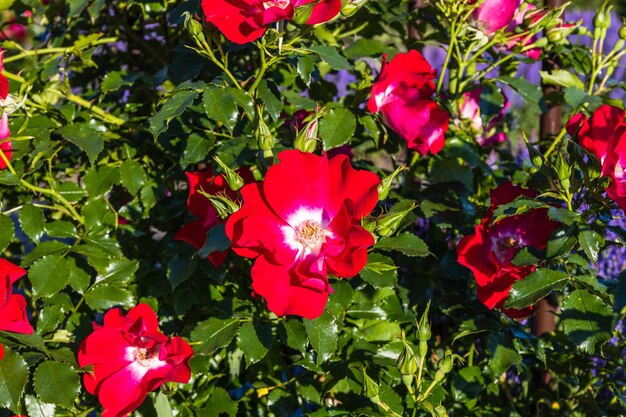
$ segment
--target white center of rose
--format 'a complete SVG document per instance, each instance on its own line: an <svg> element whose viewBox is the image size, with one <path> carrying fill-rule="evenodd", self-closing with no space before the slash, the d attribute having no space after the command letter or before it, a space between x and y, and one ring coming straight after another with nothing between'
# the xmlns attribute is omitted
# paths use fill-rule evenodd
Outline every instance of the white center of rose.
<svg viewBox="0 0 626 417"><path fill-rule="evenodd" d="M326 229L319 223L311 220L307 220L296 226L295 231L294 239L305 247L312 249L319 248L326 240Z"/></svg>
<svg viewBox="0 0 626 417"><path fill-rule="evenodd" d="M277 7L282 9L286 9L290 4L290 0L267 0L263 2L263 7L267 10L273 7Z"/></svg>
<svg viewBox="0 0 626 417"><path fill-rule="evenodd" d="M323 218L323 209L313 209L306 207L301 207L286 219L288 225L282 227L282 231L285 238L285 243L291 248L297 251L296 259L301 259L311 254L315 255L319 254L327 238L333 235L326 227L326 223Z"/></svg>
<svg viewBox="0 0 626 417"><path fill-rule="evenodd" d="M158 349L151 350L146 348L136 348L134 354L134 358L137 363L142 366L148 368L152 368L160 362L158 355Z"/></svg>

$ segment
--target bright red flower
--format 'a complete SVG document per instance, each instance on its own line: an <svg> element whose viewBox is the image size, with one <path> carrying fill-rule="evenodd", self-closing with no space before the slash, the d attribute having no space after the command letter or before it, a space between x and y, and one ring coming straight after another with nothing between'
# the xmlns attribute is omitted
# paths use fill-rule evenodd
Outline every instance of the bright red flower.
<svg viewBox="0 0 626 417"><path fill-rule="evenodd" d="M445 140L444 135L448 128L449 114L431 99L435 91L433 80L436 76L436 72L418 51L412 50L407 53L399 53L389 62L383 56L383 65L379 79L374 83L368 105L369 111L373 113L381 112L383 120L387 125L406 140L409 148L413 149L424 155L430 152L435 155L443 148Z"/></svg>
<svg viewBox="0 0 626 417"><path fill-rule="evenodd" d="M256 259L251 272L254 292L266 299L269 309L278 315L297 315L312 319L321 315L332 289L328 281L328 273L346 279L357 274L367 263L367 248L375 243L370 233L360 226L360 220L372 211L378 200L377 187L381 181L374 173L354 170L345 154L328 159L328 155L319 156L298 151L283 151L278 156L280 163L270 167L263 182L246 185L242 190L243 204L240 210L232 215L226 223L226 233L232 242L232 248L238 255Z"/></svg>
<svg viewBox="0 0 626 417"><path fill-rule="evenodd" d="M198 191L203 191L210 195L224 194L232 200L237 202L239 199L237 193L231 190L222 174L214 176L211 169L206 171L196 172L186 172L189 193L187 203L189 211L198 219L183 226L177 233L174 239L183 241L192 245L199 251L204 245L208 231L215 226L224 222L218 215L215 209L208 199ZM217 268L222 265L227 255L227 251L222 252L214 252L209 254L208 258L213 265ZM241 176L245 183L249 183L255 181L250 169L244 167L236 171Z"/></svg>
<svg viewBox="0 0 626 417"><path fill-rule="evenodd" d="M607 105L603 105L596 110L589 120L584 114L577 114L571 118L567 124L567 131L572 136L576 135L580 144L598 158L602 165L602 175L611 178L611 184L606 188L607 193L622 209L626 211L626 176L624 172L626 168L626 120L625 122L626 112L620 108Z"/></svg>
<svg viewBox="0 0 626 417"><path fill-rule="evenodd" d="M589 120L584 114L580 113L573 116L568 122L566 126L567 131L572 137L577 133L579 144L592 153L603 163L613 142L617 131L626 116L626 112L620 108L608 105L601 105L594 113Z"/></svg>
<svg viewBox="0 0 626 417"><path fill-rule="evenodd" d="M536 209L524 214L508 217L492 224L492 216L495 209L500 205L511 202L520 196L533 197L537 195L532 191L515 186L510 183L505 183L491 191L491 207L487 215L475 229L475 234L464 237L457 246L458 262L467 267L472 271L478 285L477 294L480 301L489 309L498 308L510 317L515 318L527 316L531 312L530 307L522 310L504 309L504 305L508 296L513 283L522 279L536 269L536 266L516 266L511 261L520 249L527 247L532 247L541 250L545 249L549 235L558 227L558 223L548 220L547 209Z"/></svg>
<svg viewBox="0 0 626 417"><path fill-rule="evenodd" d="M294 8L313 2L315 0L202 0L202 7L206 21L213 24L230 40L236 43L243 44L254 41L262 36L270 24L280 21L293 19ZM316 24L325 22L335 17L341 9L341 0L322 0L313 7L312 13L306 24Z"/></svg>
<svg viewBox="0 0 626 417"><path fill-rule="evenodd" d="M146 304L140 304L124 315L120 309L114 308L105 313L103 326L94 324L94 330L81 344L78 354L78 362L82 368L93 364L93 372L84 374L84 383L88 392L97 396L104 409L101 417L124 417L137 408L145 399L148 393L156 389L165 382L187 383L191 375L189 361L193 354L192 348L180 337L169 338L159 331L157 318L153 310Z"/></svg>
<svg viewBox="0 0 626 417"><path fill-rule="evenodd" d="M15 282L26 274L25 270L15 265L4 259L0 259L0 330L5 331L23 334L33 334L33 329L28 320L26 308L27 308L27 302L23 296L12 292L12 286ZM4 351L0 344L0 361L4 355Z"/></svg>
<svg viewBox="0 0 626 417"><path fill-rule="evenodd" d="M492 34L505 27L513 20L520 4L520 0L477 0L480 4L475 10L473 14L473 18L484 32L488 34ZM478 2L474 0L469 3L474 4Z"/></svg>

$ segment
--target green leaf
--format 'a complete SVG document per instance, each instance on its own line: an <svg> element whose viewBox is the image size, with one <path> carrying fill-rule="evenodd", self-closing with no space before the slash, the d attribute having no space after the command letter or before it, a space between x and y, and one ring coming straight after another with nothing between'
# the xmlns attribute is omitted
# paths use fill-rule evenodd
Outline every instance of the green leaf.
<svg viewBox="0 0 626 417"><path fill-rule="evenodd" d="M598 259L600 251L604 244L605 240L603 235L588 227L584 227L580 232L579 230L578 239L584 251L590 260L595 263Z"/></svg>
<svg viewBox="0 0 626 417"><path fill-rule="evenodd" d="M211 253L224 251L230 248L231 244L230 240L227 236L225 232L225 224L220 224L213 227L207 232L207 237L206 241L204 245L198 252L200 257L204 258L208 257Z"/></svg>
<svg viewBox="0 0 626 417"><path fill-rule="evenodd" d="M429 178L434 183L441 183L458 182L464 185L467 190L473 190L474 175L470 167L463 165L456 159L451 159L439 157L432 157L429 166Z"/></svg>
<svg viewBox="0 0 626 417"><path fill-rule="evenodd" d="M323 141L325 150L327 150L341 146L345 144L351 139L355 132L356 128L356 118L352 112L345 108L336 108L331 110L323 116L320 122L319 133L320 137Z"/></svg>
<svg viewBox="0 0 626 417"><path fill-rule="evenodd" d="M137 260L119 259L111 260L108 264L103 275L97 279L98 282L105 281L108 283L115 282L126 282L133 278L139 267L139 263Z"/></svg>
<svg viewBox="0 0 626 417"><path fill-rule="evenodd" d="M602 301L599 297L584 290L576 290L567 296L564 301L562 307L563 313L561 317L561 322L564 332L574 345L583 351L592 354L595 352L598 344L604 343L610 339L611 335L612 312L611 308Z"/></svg>
<svg viewBox="0 0 626 417"><path fill-rule="evenodd" d="M597 96L592 96L588 95L585 91L576 87L569 87L565 89L564 99L566 103L570 105L574 109L578 108L586 102L592 105L589 107L596 108L602 104L602 98Z"/></svg>
<svg viewBox="0 0 626 417"><path fill-rule="evenodd" d="M55 240L40 242L33 250L22 258L21 266L24 267L28 266L36 260L45 256L48 255L60 253L66 251L69 247L69 245L63 242Z"/></svg>
<svg viewBox="0 0 626 417"><path fill-rule="evenodd" d="M167 271L167 276L171 286L174 291L177 287L181 284L189 279L198 268L198 264L193 260L177 256L173 257L168 264Z"/></svg>
<svg viewBox="0 0 626 417"><path fill-rule="evenodd" d="M122 87L127 86L132 86L140 75L141 74L135 73L130 73L130 74L126 71L111 71L105 75L100 86L100 87L103 92L109 92L116 91Z"/></svg>
<svg viewBox="0 0 626 417"><path fill-rule="evenodd" d="M551 235L547 243L546 250L546 258L552 258L564 255L569 253L577 242L578 241L574 232L574 228L570 227L568 230L559 229Z"/></svg>
<svg viewBox="0 0 626 417"><path fill-rule="evenodd" d="M68 409L73 408L73 404L80 391L80 377L70 364L52 361L46 361L37 367L34 377L34 388L39 398L44 402L58 405Z"/></svg>
<svg viewBox="0 0 626 417"><path fill-rule="evenodd" d="M199 346L195 347L196 354L202 354L207 355L211 354L218 349L229 345L238 333L240 326L240 320L237 318L221 319L213 317L205 321L199 323L190 335L193 342L200 342Z"/></svg>
<svg viewBox="0 0 626 417"><path fill-rule="evenodd" d="M13 240L15 236L13 221L8 217L4 215L0 215L0 252L4 251L9 245Z"/></svg>
<svg viewBox="0 0 626 417"><path fill-rule="evenodd" d="M132 292L118 284L101 284L96 286L85 294L85 299L88 306L93 309L99 311L103 311L118 305L129 307L135 306L135 298Z"/></svg>
<svg viewBox="0 0 626 417"><path fill-rule="evenodd" d="M212 144L212 142L204 137L200 135L196 134L192 134L187 137L186 145L181 158L180 162L182 166L185 166L205 160Z"/></svg>
<svg viewBox="0 0 626 417"><path fill-rule="evenodd" d="M371 320L366 322L360 330L359 335L369 342L390 342L396 335L400 334L401 330L399 324L395 322L380 320Z"/></svg>
<svg viewBox="0 0 626 417"><path fill-rule="evenodd" d="M231 398L227 391L220 387L214 387L208 400L204 408L198 411L197 416L200 417L223 417L224 413L230 417L234 417L237 415L238 407L238 403Z"/></svg>
<svg viewBox="0 0 626 417"><path fill-rule="evenodd" d="M387 287L395 287L397 283L397 269L392 259L378 253L371 253L368 257L368 262L364 268L360 273L361 278L373 286L374 288L379 289Z"/></svg>
<svg viewBox="0 0 626 417"><path fill-rule="evenodd" d="M225 89L216 87L210 87L204 91L203 98L203 103L206 115L211 119L215 121L223 124L232 132L237 122L239 116L239 112L234 97L226 92Z"/></svg>
<svg viewBox="0 0 626 417"><path fill-rule="evenodd" d="M259 84L257 91L258 96L264 104L266 109L273 120L276 121L280 119L280 115L283 108L283 104L281 100L277 98L270 88L267 81L264 78Z"/></svg>
<svg viewBox="0 0 626 417"><path fill-rule="evenodd" d="M248 115L252 116L255 114L254 101L250 95L246 91L242 90L232 87L228 87L226 90L227 94L231 95L235 101Z"/></svg>
<svg viewBox="0 0 626 417"><path fill-rule="evenodd" d="M270 326L266 323L258 321L247 322L242 325L239 332L237 343L239 347L244 353L247 367L263 359L271 347L273 341L272 330Z"/></svg>
<svg viewBox="0 0 626 417"><path fill-rule="evenodd" d="M338 327L335 318L329 313L325 311L321 316L313 320L304 319L304 325L306 329L309 340L313 348L318 353L317 360L318 365L328 360L334 353L336 351L338 339Z"/></svg>
<svg viewBox="0 0 626 417"><path fill-rule="evenodd" d="M390 251L398 251L408 256L416 257L414 256L424 257L429 255L430 253L426 244L421 238L411 233L406 232L394 237L388 237L382 238L376 243L375 248Z"/></svg>
<svg viewBox="0 0 626 417"><path fill-rule="evenodd" d="M287 337L287 345L294 349L299 351L304 354L307 351L308 341L305 327L300 320L292 319L285 319L282 323L285 329Z"/></svg>
<svg viewBox="0 0 626 417"><path fill-rule="evenodd" d="M98 168L91 168L84 177L83 180L87 191L91 199L94 199L101 196L109 191L115 183L116 184L120 178L120 171L115 168L107 166L102 166Z"/></svg>
<svg viewBox="0 0 626 417"><path fill-rule="evenodd" d="M525 103L529 105L529 109L538 114L542 113L542 109L540 103L544 96L540 87L531 83L522 77L513 78L513 77L504 76L495 79L495 81L499 81L513 88L523 99Z"/></svg>
<svg viewBox="0 0 626 417"><path fill-rule="evenodd" d="M96 162L98 156L103 149L104 145L104 141L100 133L93 129L89 124L83 123L75 123L66 125L60 130L60 134L67 140L77 146L86 153L89 160L92 165Z"/></svg>
<svg viewBox="0 0 626 417"><path fill-rule="evenodd" d="M69 266L66 260L62 257L58 255L48 255L36 261L29 269L28 276L32 284L34 298L48 297L62 290L69 283Z"/></svg>
<svg viewBox="0 0 626 417"><path fill-rule="evenodd" d="M29 376L29 369L24 359L17 353L4 346L4 357L0 362L0 407L9 409L16 414L20 414L20 401Z"/></svg>
<svg viewBox="0 0 626 417"><path fill-rule="evenodd" d="M385 44L379 40L362 37L354 42L344 50L345 56L351 59L356 59L366 57L370 57L381 54L385 51Z"/></svg>
<svg viewBox="0 0 626 417"><path fill-rule="evenodd" d="M154 401L154 406L158 417L174 417L174 415L171 406L167 397L163 392L159 392Z"/></svg>
<svg viewBox="0 0 626 417"><path fill-rule="evenodd" d="M28 417L46 417L55 416L55 410L56 408L54 404L50 404L43 402L34 396L32 395L25 395L25 403Z"/></svg>
<svg viewBox="0 0 626 417"><path fill-rule="evenodd" d="M509 335L495 334L488 337L488 346L491 353L491 357L489 362L489 366L495 375L497 378L508 369L511 365L520 363L522 358Z"/></svg>
<svg viewBox="0 0 626 417"><path fill-rule="evenodd" d="M506 308L522 309L532 305L549 294L551 292L557 290L562 290L569 281L569 277L567 273L560 271L552 270L545 268L539 268L527 276L522 280L517 281L513 284L507 301L505 305Z"/></svg>
<svg viewBox="0 0 626 417"><path fill-rule="evenodd" d="M183 114L186 109L193 104L199 93L194 90L179 90L172 96L166 100L160 110L150 119L149 128L155 138L158 138L167 128L172 119Z"/></svg>
<svg viewBox="0 0 626 417"><path fill-rule="evenodd" d="M544 84L560 86L565 87L574 87L580 90L584 90L585 86L582 80L577 76L567 70L561 69L557 69L549 72L547 71L540 71L541 78Z"/></svg>
<svg viewBox="0 0 626 417"><path fill-rule="evenodd" d="M312 74L315 68L314 61L308 56L299 56L297 63L297 71L299 76L306 85L309 86L312 80Z"/></svg>
<svg viewBox="0 0 626 417"><path fill-rule="evenodd" d="M52 237L67 238L77 238L76 228L72 222L60 220L56 220L48 223L45 226L45 230L47 235Z"/></svg>
<svg viewBox="0 0 626 417"><path fill-rule="evenodd" d="M336 48L331 46L315 45L306 49L318 55L322 60L330 65L332 69L337 70L346 70L352 68L348 60L342 56L340 54Z"/></svg>
<svg viewBox="0 0 626 417"><path fill-rule="evenodd" d="M28 237L35 242L38 243L44 232L45 220L43 210L30 204L25 204L20 211L19 219L21 228Z"/></svg>
<svg viewBox="0 0 626 417"><path fill-rule="evenodd" d="M135 161L127 160L120 166L120 174L122 185L135 197L147 180L146 174L141 164Z"/></svg>

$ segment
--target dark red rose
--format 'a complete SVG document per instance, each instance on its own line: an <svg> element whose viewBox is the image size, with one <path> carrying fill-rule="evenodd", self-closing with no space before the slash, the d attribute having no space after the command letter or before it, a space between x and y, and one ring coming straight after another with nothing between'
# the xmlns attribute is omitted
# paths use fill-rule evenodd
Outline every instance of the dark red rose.
<svg viewBox="0 0 626 417"><path fill-rule="evenodd" d="M222 173L214 177L211 169L200 172L186 172L189 193L187 203L189 211L198 219L183 226L177 233L174 239L186 242L192 245L199 251L204 245L208 231L215 226L224 222L218 215L215 209L209 200L203 195L198 192L201 191L211 195L224 194L234 201L240 201L237 193L231 190ZM209 261L217 268L222 265L227 255L226 251L224 252L214 252L208 255ZM241 176L245 183L250 183L254 181L254 177L249 169L245 167L235 171Z"/></svg>
<svg viewBox="0 0 626 417"><path fill-rule="evenodd" d="M153 310L146 304L140 304L124 315L121 310L116 308L108 311L104 317L103 326L94 325L94 330L81 344L78 354L78 362L81 367L93 365L93 372L84 374L84 383L88 392L97 396L104 409L101 417L124 417L136 409L145 399L148 393L153 391L166 382L188 383L191 375L189 361L193 354L192 348L180 337L169 338L159 331L157 318Z"/></svg>
<svg viewBox="0 0 626 417"><path fill-rule="evenodd" d="M321 315L332 289L328 281L328 273L343 278L354 277L367 263L367 248L375 243L372 235L360 226L360 220L374 209L378 199L377 187L380 182L375 173L353 170L347 155L339 155L333 158L295 151L283 151L278 156L280 162L269 168L264 181L247 185L242 189L243 203L241 209L229 218L226 225L226 233L231 240L233 251L242 256L256 259L251 272L254 291L265 299L269 309L278 315L297 315L312 319Z"/></svg>
<svg viewBox="0 0 626 417"><path fill-rule="evenodd" d="M535 192L514 186L510 183L506 183L491 191L491 207L486 216L479 225L475 227L475 234L462 238L457 248L458 262L472 270L478 286L477 294L480 301L489 309L498 308L512 318L524 317L531 313L530 307L522 310L504 309L504 305L514 282L523 278L535 270L537 266L516 266L511 261L522 248L529 247L544 250L550 235L559 225L548 219L547 209L536 209L524 214L505 218L493 224L492 213L498 206L511 202L520 196L535 197Z"/></svg>
<svg viewBox="0 0 626 417"><path fill-rule="evenodd" d="M413 149L424 155L428 153L436 154L444 147L444 135L448 128L449 114L431 99L435 91L433 80L436 76L436 72L419 52L412 50L407 53L399 53L389 63L384 56L382 69L379 79L374 83L368 105L369 111L373 113L381 112L384 123L405 139L409 148Z"/></svg>

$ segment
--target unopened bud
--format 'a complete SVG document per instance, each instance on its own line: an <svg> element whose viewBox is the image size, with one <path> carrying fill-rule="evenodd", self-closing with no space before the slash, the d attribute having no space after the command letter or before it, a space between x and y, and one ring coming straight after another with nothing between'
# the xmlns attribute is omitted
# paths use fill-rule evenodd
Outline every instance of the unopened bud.
<svg viewBox="0 0 626 417"><path fill-rule="evenodd" d="M446 374L447 373L440 368L435 372L434 380L437 382L443 380Z"/></svg>
<svg viewBox="0 0 626 417"><path fill-rule="evenodd" d="M437 417L447 417L447 411L445 407L440 404L434 407L434 411Z"/></svg>
<svg viewBox="0 0 626 417"><path fill-rule="evenodd" d="M312 120L298 133L294 142L294 148L295 148L303 152L310 153L314 152L317 146L319 125L319 122L317 118Z"/></svg>
<svg viewBox="0 0 626 417"><path fill-rule="evenodd" d="M389 193L396 178L400 173L402 171L406 168L406 165L402 165L396 169L393 173L383 179L381 183L378 187L379 200L382 201L387 198Z"/></svg>
<svg viewBox="0 0 626 417"><path fill-rule="evenodd" d="M419 365L417 360L412 349L405 340L404 345L402 350L398 358L397 363L397 367L402 375L413 375L417 370Z"/></svg>
<svg viewBox="0 0 626 417"><path fill-rule="evenodd" d="M525 134L523 134L523 139L529 153L530 158L531 162L535 167L540 168L542 167L545 161L543 154L536 149L528 140Z"/></svg>
<svg viewBox="0 0 626 417"><path fill-rule="evenodd" d="M442 369L445 373L449 373L452 370L453 366L453 360L451 355L447 355L437 364L439 365L439 369Z"/></svg>
<svg viewBox="0 0 626 417"><path fill-rule="evenodd" d="M428 314L430 306L430 301L429 301L423 314L418 324L418 332L417 337L420 342L427 342L431 337L431 331L430 324L428 321Z"/></svg>
<svg viewBox="0 0 626 417"><path fill-rule="evenodd" d="M273 135L269 128L261 116L258 119L258 127L256 133L257 140L258 144L260 150L264 152L271 151L275 144L275 140ZM260 111L259 114L263 114Z"/></svg>
<svg viewBox="0 0 626 417"><path fill-rule="evenodd" d="M611 24L611 12L612 6L605 9L604 11L604 7L597 13L594 19L594 24L595 28L605 30L610 28Z"/></svg>
<svg viewBox="0 0 626 417"><path fill-rule="evenodd" d="M224 194L220 194L212 195L206 193L202 191L197 191L202 195L208 198L218 215L221 219L225 219L240 209L240 205L236 202L232 200Z"/></svg>
<svg viewBox="0 0 626 417"><path fill-rule="evenodd" d="M195 42L201 44L206 42L206 37L204 33L203 27L201 23L193 18L190 13L186 12L184 13L185 19L185 25L189 35Z"/></svg>
<svg viewBox="0 0 626 417"><path fill-rule="evenodd" d="M549 40L552 44L559 44L564 43L567 39L576 29L576 25L570 23L557 26L547 31L547 36Z"/></svg>
<svg viewBox="0 0 626 417"><path fill-rule="evenodd" d="M341 10L341 14L347 17L349 17L353 15L364 5L369 1L367 0L348 0L343 6Z"/></svg>
<svg viewBox="0 0 626 417"><path fill-rule="evenodd" d="M625 19L622 23L622 25L618 32L620 39L625 40L626 40L626 21Z"/></svg>
<svg viewBox="0 0 626 417"><path fill-rule="evenodd" d="M376 234L380 236L385 237L393 235L399 228L408 214L409 214L415 209L415 205L411 205L408 209L396 212L391 212L381 216L377 219L376 224Z"/></svg>
<svg viewBox="0 0 626 417"><path fill-rule="evenodd" d="M224 164L219 157L215 156L214 159L223 171L224 178L225 178L229 186L233 191L237 191L245 185L244 181L239 174Z"/></svg>

